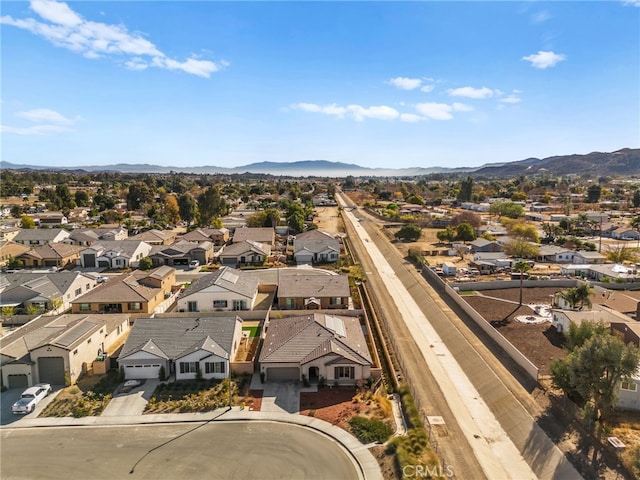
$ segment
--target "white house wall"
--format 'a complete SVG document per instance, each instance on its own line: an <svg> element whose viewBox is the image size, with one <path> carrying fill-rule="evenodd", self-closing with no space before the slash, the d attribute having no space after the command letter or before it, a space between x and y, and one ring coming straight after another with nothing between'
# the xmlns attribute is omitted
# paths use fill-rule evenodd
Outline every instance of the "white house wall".
<svg viewBox="0 0 640 480"><path fill-rule="evenodd" d="M229 363L227 359L218 356L204 350L199 350L175 359L175 370L176 380L192 380L196 378L196 373L180 373L180 362L197 362L203 379L222 379L227 378L229 369ZM225 371L221 373L206 373L205 363L223 362L225 366L224 369Z"/></svg>
<svg viewBox="0 0 640 480"><path fill-rule="evenodd" d="M7 386L9 385L9 375L26 375L28 380L28 385L31 386L37 383L36 380L37 373L36 372L35 365L31 365L22 363L13 363L1 366L2 378L2 385Z"/></svg>
<svg viewBox="0 0 640 480"><path fill-rule="evenodd" d="M252 311L254 305L255 297L253 298L241 295L222 289L218 292L210 292L203 290L179 299L177 308L186 312L188 311L188 303L193 301L197 302L197 308L199 312L228 311L233 311L233 300L246 300L247 308ZM219 308L214 308L213 303L215 301L227 301L227 307Z"/></svg>

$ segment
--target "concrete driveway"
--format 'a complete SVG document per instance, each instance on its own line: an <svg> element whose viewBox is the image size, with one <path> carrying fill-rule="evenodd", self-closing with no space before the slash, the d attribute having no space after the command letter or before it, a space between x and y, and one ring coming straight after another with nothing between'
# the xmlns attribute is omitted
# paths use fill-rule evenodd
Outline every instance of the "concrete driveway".
<svg viewBox="0 0 640 480"><path fill-rule="evenodd" d="M295 414L299 413L300 403L300 389L299 382L267 382L264 386L261 411L272 413L290 413Z"/></svg>
<svg viewBox="0 0 640 480"><path fill-rule="evenodd" d="M35 411L26 415L14 415L12 412L12 405L18 400L25 389L21 388L8 389L0 394L0 425L6 425L11 424L25 418L36 418L55 397L60 390L61 387L53 387L54 391L48 396L41 400L36 406Z"/></svg>
<svg viewBox="0 0 640 480"><path fill-rule="evenodd" d="M142 380L143 383L129 391L116 394L109 403L101 415L109 417L122 416L132 416L141 415L159 382L157 379Z"/></svg>

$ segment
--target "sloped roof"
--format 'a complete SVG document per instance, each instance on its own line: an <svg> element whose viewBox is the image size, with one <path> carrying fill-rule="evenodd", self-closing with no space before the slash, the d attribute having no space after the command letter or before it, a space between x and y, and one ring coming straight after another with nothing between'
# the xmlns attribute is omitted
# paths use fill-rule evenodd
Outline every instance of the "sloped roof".
<svg viewBox="0 0 640 480"><path fill-rule="evenodd" d="M183 239L183 240L201 242L211 240L212 236L223 235L229 232L229 230L225 228L217 229L202 228L198 228L179 237Z"/></svg>
<svg viewBox="0 0 640 480"><path fill-rule="evenodd" d="M152 229L130 237L128 238L132 240L164 241L173 238L177 235L174 232L157 230L158 229Z"/></svg>
<svg viewBox="0 0 640 480"><path fill-rule="evenodd" d="M24 254L27 255L43 259L52 259L65 258L71 256L78 255L80 251L84 249L84 247L57 242L49 243L35 248Z"/></svg>
<svg viewBox="0 0 640 480"><path fill-rule="evenodd" d="M271 251L271 247L268 245L263 243L245 240L241 242L232 244L228 246L226 246L220 255L220 257L235 257L239 256L248 252L253 252L260 255L270 255Z"/></svg>
<svg viewBox="0 0 640 480"><path fill-rule="evenodd" d="M232 292L251 298L256 294L258 288L259 280L254 276L248 273L225 266L212 273L200 277L191 284L179 297L184 298L208 288L214 285Z"/></svg>
<svg viewBox="0 0 640 480"><path fill-rule="evenodd" d="M206 250L213 247L213 243L208 240L200 242L182 240L170 245L154 245L149 255L157 255L170 257L175 256L182 256L195 249L202 249Z"/></svg>
<svg viewBox="0 0 640 480"><path fill-rule="evenodd" d="M15 304L19 304L25 301L39 297L50 299L63 296L68 290L78 277L86 277L88 280L95 281L85 274L77 272L68 272L44 273L22 273L6 274L2 276L2 283L6 286L1 295L1 303L4 305Z"/></svg>
<svg viewBox="0 0 640 480"><path fill-rule="evenodd" d="M350 291L348 277L343 275L319 275L298 274L292 275L281 276L278 288L278 296L283 298L318 297L324 298L329 297L346 297L350 296Z"/></svg>
<svg viewBox="0 0 640 480"><path fill-rule="evenodd" d="M120 360L139 351L152 352L157 355L174 360L192 351L198 347L224 357L228 356L232 349L233 338L236 328L241 328L241 319L235 315L227 317L170 318L137 318L124 345L120 355Z"/></svg>
<svg viewBox="0 0 640 480"><path fill-rule="evenodd" d="M139 283L135 275L126 273L118 277L113 278L109 281L101 284L92 290L74 300L72 304L85 303L104 303L145 302L151 300L163 289L159 288L153 288Z"/></svg>
<svg viewBox="0 0 640 480"><path fill-rule="evenodd" d="M82 251L90 249L99 252L113 251L118 253L120 255L129 257L139 248L141 244L147 244L141 240L113 240L105 241L102 240L94 242L90 247L85 247Z"/></svg>
<svg viewBox="0 0 640 480"><path fill-rule="evenodd" d="M330 249L339 253L341 248L339 241L330 234L319 230L310 230L312 231L305 232L296 236L294 243L294 252L297 253L303 250L306 250L313 253L318 253Z"/></svg>
<svg viewBox="0 0 640 480"><path fill-rule="evenodd" d="M14 239L15 242L24 241L36 240L43 241L52 241L60 235L62 235L65 239L71 235L66 230L59 228L50 229L21 229Z"/></svg>
<svg viewBox="0 0 640 480"><path fill-rule="evenodd" d="M245 227L241 228L236 228L233 237L233 244L246 241L260 242L261 243L272 244L275 238L275 232L273 228L263 227L254 228Z"/></svg>
<svg viewBox="0 0 640 480"><path fill-rule="evenodd" d="M289 363L293 362L303 364L330 354L334 354L351 362L363 365L372 365L372 359L358 318L315 313L306 315L284 318L271 318L260 356L260 362L277 363Z"/></svg>

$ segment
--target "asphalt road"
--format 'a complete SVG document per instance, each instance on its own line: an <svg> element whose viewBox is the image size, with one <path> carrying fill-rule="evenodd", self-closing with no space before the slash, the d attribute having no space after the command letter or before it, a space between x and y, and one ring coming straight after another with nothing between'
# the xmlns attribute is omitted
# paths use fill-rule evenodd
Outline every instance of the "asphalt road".
<svg viewBox="0 0 640 480"><path fill-rule="evenodd" d="M336 442L312 430L293 425L269 422L217 422L166 425L165 424L107 427L13 429L1 429L0 476L3 480L26 479L60 480L79 479L109 479L215 480L276 479L345 480L358 479L358 474L351 460Z"/></svg>

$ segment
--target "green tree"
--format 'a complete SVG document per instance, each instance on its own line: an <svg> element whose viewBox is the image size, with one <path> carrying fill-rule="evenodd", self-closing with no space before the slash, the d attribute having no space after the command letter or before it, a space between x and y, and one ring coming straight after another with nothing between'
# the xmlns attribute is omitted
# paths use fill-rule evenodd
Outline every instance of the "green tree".
<svg viewBox="0 0 640 480"><path fill-rule="evenodd" d="M465 222L457 225L456 230L456 240L461 241L464 243L475 240L477 237L476 233L472 225Z"/></svg>
<svg viewBox="0 0 640 480"><path fill-rule="evenodd" d="M524 215L524 208L520 205L516 203L509 201L504 201L500 202L493 202L489 208L489 212L493 215L497 215L499 217L518 218Z"/></svg>
<svg viewBox="0 0 640 480"><path fill-rule="evenodd" d="M89 203L90 199L89 195L86 191L82 190L77 190L74 195L75 202L78 207L84 207L89 206Z"/></svg>
<svg viewBox="0 0 640 480"><path fill-rule="evenodd" d="M196 217L197 213L197 204L193 196L189 193L184 193L179 196L178 200L179 214L183 221L187 222L188 227Z"/></svg>
<svg viewBox="0 0 640 480"><path fill-rule="evenodd" d="M511 257L520 258L527 258L529 259L537 257L539 254L540 250L538 246L527 241L526 240L516 239L504 245L503 249L504 253Z"/></svg>
<svg viewBox="0 0 640 480"><path fill-rule="evenodd" d="M623 244L619 244L615 246L611 245L607 246L606 259L614 263L622 264L626 262L630 262L632 263L636 262L638 258L637 251Z"/></svg>
<svg viewBox="0 0 640 480"><path fill-rule="evenodd" d="M443 243L451 243L455 238L455 234L454 229L447 225L446 229L438 231L436 235L439 241Z"/></svg>
<svg viewBox="0 0 640 480"><path fill-rule="evenodd" d="M589 203L598 203L600 199L602 191L602 187L598 184L593 184L588 187L587 192L587 197L586 202Z"/></svg>
<svg viewBox="0 0 640 480"><path fill-rule="evenodd" d="M469 176L460 182L460 188L459 192L456 199L460 202L467 202L471 201L472 197L473 183L473 178Z"/></svg>
<svg viewBox="0 0 640 480"><path fill-rule="evenodd" d="M535 226L521 223L513 223L510 227L510 234L514 237L536 243L539 243L539 238L537 229Z"/></svg>
<svg viewBox="0 0 640 480"><path fill-rule="evenodd" d="M632 200L632 204L634 208L639 208L640 206L640 190L636 190L633 195Z"/></svg>
<svg viewBox="0 0 640 480"><path fill-rule="evenodd" d="M125 199L129 210L138 210L145 204L151 203L154 199L154 193L148 184L140 181L134 181L129 186Z"/></svg>
<svg viewBox="0 0 640 480"><path fill-rule="evenodd" d="M526 273L532 268L528 261L520 260L514 264L512 268L513 271L519 273L520 278L519 291L519 305L521 306L523 302L523 280Z"/></svg>
<svg viewBox="0 0 640 480"><path fill-rule="evenodd" d="M585 281L578 286L570 288L564 291L559 294L569 305L571 309L575 309L579 306L581 310L585 305L589 307L591 306L591 302L590 298L592 290Z"/></svg>
<svg viewBox="0 0 640 480"><path fill-rule="evenodd" d="M137 267L141 270L147 271L151 269L153 265L152 259L149 257L143 257L139 262L139 267Z"/></svg>
<svg viewBox="0 0 640 480"><path fill-rule="evenodd" d="M422 229L418 225L412 224L407 224L402 227L399 231L394 234L395 238L400 239L406 241L416 241L420 238L422 233Z"/></svg>
<svg viewBox="0 0 640 480"><path fill-rule="evenodd" d="M617 402L617 392L621 381L629 378L636 372L640 359L640 352L637 347L630 343L625 345L623 340L614 335L603 325L596 326L579 332L571 343L571 348L565 358L552 361L550 367L553 381L555 386L563 390L566 395L584 404L589 404L592 408L584 410L590 414L590 423L593 427L605 419Z"/></svg>
<svg viewBox="0 0 640 480"><path fill-rule="evenodd" d="M205 192L198 196L197 200L200 217L200 226L210 226L212 219L225 216L230 211L230 207L222 196L220 191L220 187L216 185L208 188Z"/></svg>
<svg viewBox="0 0 640 480"><path fill-rule="evenodd" d="M22 215L20 223L20 227L24 229L34 229L35 227L35 221L30 217L26 215Z"/></svg>
<svg viewBox="0 0 640 480"><path fill-rule="evenodd" d="M291 202L289 205L286 218L287 224L291 230L295 233L299 233L304 231L305 219L305 215L304 208L300 204Z"/></svg>

